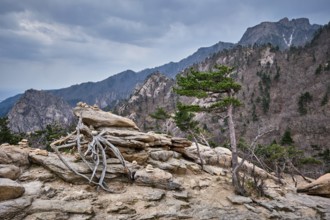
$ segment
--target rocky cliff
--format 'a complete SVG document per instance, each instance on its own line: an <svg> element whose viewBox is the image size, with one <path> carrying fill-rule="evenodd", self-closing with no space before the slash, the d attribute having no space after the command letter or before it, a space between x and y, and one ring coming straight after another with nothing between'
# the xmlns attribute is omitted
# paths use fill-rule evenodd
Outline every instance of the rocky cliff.
<svg viewBox="0 0 330 220"><path fill-rule="evenodd" d="M164 75L160 73L156 73L149 76L142 85L136 87L135 90L128 100L123 101L116 106L115 111L121 115L125 115L133 120L138 124L141 129L148 130L157 129L158 124L156 122L149 114L154 113L158 108L162 108L166 111L171 111L175 108L176 102L175 94L172 91L175 81L174 79L169 78Z"/></svg>
<svg viewBox="0 0 330 220"><path fill-rule="evenodd" d="M310 21L306 18L302 18L289 20L288 18L284 18L277 22L263 22L253 27L248 28L238 43L240 45L246 46L255 44L260 45L269 43L273 45L277 45L281 49L287 49L293 46L297 47L299 46L303 46L313 38L315 31L319 29L321 26L316 24L312 25L308 22Z"/></svg>
<svg viewBox="0 0 330 220"><path fill-rule="evenodd" d="M39 91L30 89L26 91L19 99L11 110L8 115L9 122L9 126L12 131L19 133L24 132L24 133L39 130L45 129L47 125L54 124L58 124L62 126L68 126L72 124L73 120L73 114L72 109L69 104L64 101L64 100L45 91Z"/></svg>
<svg viewBox="0 0 330 220"><path fill-rule="evenodd" d="M216 64L221 64L238 67L234 77L242 84L242 89L238 96L245 106L237 109L235 115L238 137L250 141L256 136L259 130L271 128L275 131L264 139L264 143L268 144L274 140L279 143L285 132L290 131L295 145L304 150L306 154L324 159L325 168L315 168L311 173L315 172L319 174L329 168L329 157L326 153L330 146L329 134L330 130L330 111L328 98L330 90L330 62L329 58L330 48L330 26L326 25L316 36L311 43L302 48L293 48L284 52L268 45L253 48L237 46L230 51L221 52L208 59L195 67L201 70L208 70ZM132 107L139 126L143 127L143 123L150 123L144 119L156 108L164 106L163 101L155 96L154 102L141 102L146 96L140 95L138 99L129 99L129 103L126 108L122 109L122 113L128 113ZM202 127L213 134L213 141L227 143L227 127L225 122L215 115L198 115ZM173 99L165 102L172 103L177 99L169 87L165 96ZM154 91L148 91L151 95L157 88L157 82L163 79L153 80L154 84L147 86ZM135 109L131 106L146 106L141 110ZM169 113L173 113L174 109L167 108Z"/></svg>

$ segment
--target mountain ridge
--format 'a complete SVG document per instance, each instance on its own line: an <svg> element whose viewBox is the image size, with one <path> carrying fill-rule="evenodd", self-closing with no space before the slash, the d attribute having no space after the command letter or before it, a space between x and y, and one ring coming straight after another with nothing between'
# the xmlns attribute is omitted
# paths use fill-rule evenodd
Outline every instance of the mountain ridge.
<svg viewBox="0 0 330 220"><path fill-rule="evenodd" d="M292 46L296 46L296 47L305 45L305 43L311 40L315 31L322 26L315 24L311 25L308 18L299 18L290 20L286 17L276 22L263 22L253 27L248 28L238 43L239 45L246 46L256 44L260 45L270 43L278 46L282 50L290 48Z"/></svg>
<svg viewBox="0 0 330 220"><path fill-rule="evenodd" d="M316 174L330 169L330 156L328 152L330 141L329 137L330 129L330 104L329 100L330 92L330 61L328 55L330 51L330 23L320 30L311 42L304 47L282 51L272 45L265 45L257 47L245 47L237 46L230 51L220 52L193 67L201 71L208 71L213 67L220 64L236 67L237 72L233 74L237 82L243 86L237 97L242 101L242 108L236 110L234 116L238 139L251 143L257 134L266 130L272 130L272 132L259 140L261 144L268 145L273 141L279 143L286 132L290 132L295 146L302 150L309 156L322 160L324 167L314 164L314 168L308 167ZM152 129L156 128L161 131L168 130L168 123L162 122L159 129L160 122L149 116L158 108L162 108L172 115L176 108L168 104L179 101L186 103L199 103L200 100L179 97L173 93L173 84L164 87L168 80L165 76L158 76L158 79L147 80L148 83L153 82L149 87L158 89L157 84L165 88L162 92L168 97L165 102L160 97L156 96L152 100L145 94L154 94L153 89L147 93L136 91L127 102L123 102L117 110L124 116L134 119L139 127ZM195 118L200 122L200 126L210 135L210 141L224 145L228 144L227 135L228 129L224 120L216 114L206 114L198 113ZM171 134L179 135L173 126L170 131ZM138 106L144 106L142 112Z"/></svg>
<svg viewBox="0 0 330 220"><path fill-rule="evenodd" d="M204 47L200 48L193 54L177 62L171 62L157 67L144 69L144 70L137 72L130 70L123 71L98 82L87 82L65 88L52 90L47 90L57 96L61 97L73 107L77 102L82 101L92 105L92 104L96 104L102 108L109 107L113 107L119 100L128 98L133 91L136 85L143 83L146 77L151 74L158 71L169 77L174 78L176 74L182 71L186 68L202 61L216 53L220 52L225 49L229 50L233 48L235 44L222 42L221 41L209 47ZM0 103L0 116L5 116L19 98L20 94L7 99ZM286 25L291 23L296 24L296 23L302 19L293 19L293 22L285 18L277 22L267 22L265 23L280 24L285 23ZM302 22L297 23L305 26L311 26L308 19L303 19ZM238 44L249 45L249 41L244 39L244 35ZM248 32L259 26L257 25L246 30ZM258 25L262 25L264 22Z"/></svg>

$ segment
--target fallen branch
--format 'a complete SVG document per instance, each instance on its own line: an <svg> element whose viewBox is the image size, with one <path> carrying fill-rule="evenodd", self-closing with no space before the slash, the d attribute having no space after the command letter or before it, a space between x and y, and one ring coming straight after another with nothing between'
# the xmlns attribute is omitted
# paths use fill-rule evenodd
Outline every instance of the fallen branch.
<svg viewBox="0 0 330 220"><path fill-rule="evenodd" d="M115 193L120 193L123 191L115 191L109 188L105 181L105 177L107 172L107 158L106 149L111 150L115 157L117 157L128 175L129 179L133 178L131 172L127 166L123 157L117 147L116 147L108 140L104 136L106 135L106 131L103 130L98 134L89 130L82 122L82 118L80 115L76 130L76 131L63 138L52 143L50 145L59 158L67 168L77 175L89 181L89 183L94 184L108 192ZM78 153L83 162L88 166L92 173L90 176L80 173L76 170L64 159L59 150L65 148L77 148ZM82 139L84 135L88 137L91 141L87 142L87 149L83 154ZM99 168L101 168L101 174L98 173ZM70 139L72 143L67 143Z"/></svg>

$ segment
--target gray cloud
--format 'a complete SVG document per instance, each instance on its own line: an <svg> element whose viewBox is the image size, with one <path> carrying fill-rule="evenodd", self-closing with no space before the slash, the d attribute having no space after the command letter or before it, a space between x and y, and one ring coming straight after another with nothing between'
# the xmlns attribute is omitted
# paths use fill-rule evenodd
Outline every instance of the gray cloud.
<svg viewBox="0 0 330 220"><path fill-rule="evenodd" d="M1 76L0 87L0 101L10 93L3 91L22 91L29 88L44 89L58 88L86 81L97 81L124 70L129 69L138 70L163 64L172 61L177 61L191 54L200 47L213 45L219 41L237 42L248 27L256 25L263 21L277 21L283 17L294 18L305 17L310 18L311 23L325 24L329 22L330 1L326 0L281 0L275 1L253 0L165 0L79 0L58 0L54 1L34 0L1 0L0 5L0 72Z"/></svg>

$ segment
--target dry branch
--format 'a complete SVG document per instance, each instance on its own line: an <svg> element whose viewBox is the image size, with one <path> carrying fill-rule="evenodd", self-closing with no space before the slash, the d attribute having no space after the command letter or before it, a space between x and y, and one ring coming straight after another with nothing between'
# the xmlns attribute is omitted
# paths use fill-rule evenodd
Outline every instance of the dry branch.
<svg viewBox="0 0 330 220"><path fill-rule="evenodd" d="M128 175L129 180L133 178L131 172L127 166L123 157L117 147L116 147L105 137L107 134L106 130L101 130L97 135L97 132L92 132L88 127L84 125L82 121L82 117L80 115L76 130L76 131L61 139L54 142L50 145L59 158L65 165L67 168L77 175L82 177L87 180L91 183L94 184L108 192L115 193L119 192L109 188L105 181L105 177L107 172L107 157L106 150L108 149L118 158ZM80 173L69 164L64 158L59 150L65 148L77 149L79 156L82 160L89 168L92 172L90 176ZM83 144L87 143L87 148L83 154ZM90 141L86 142L82 140L89 139ZM100 174L96 171L101 170Z"/></svg>

